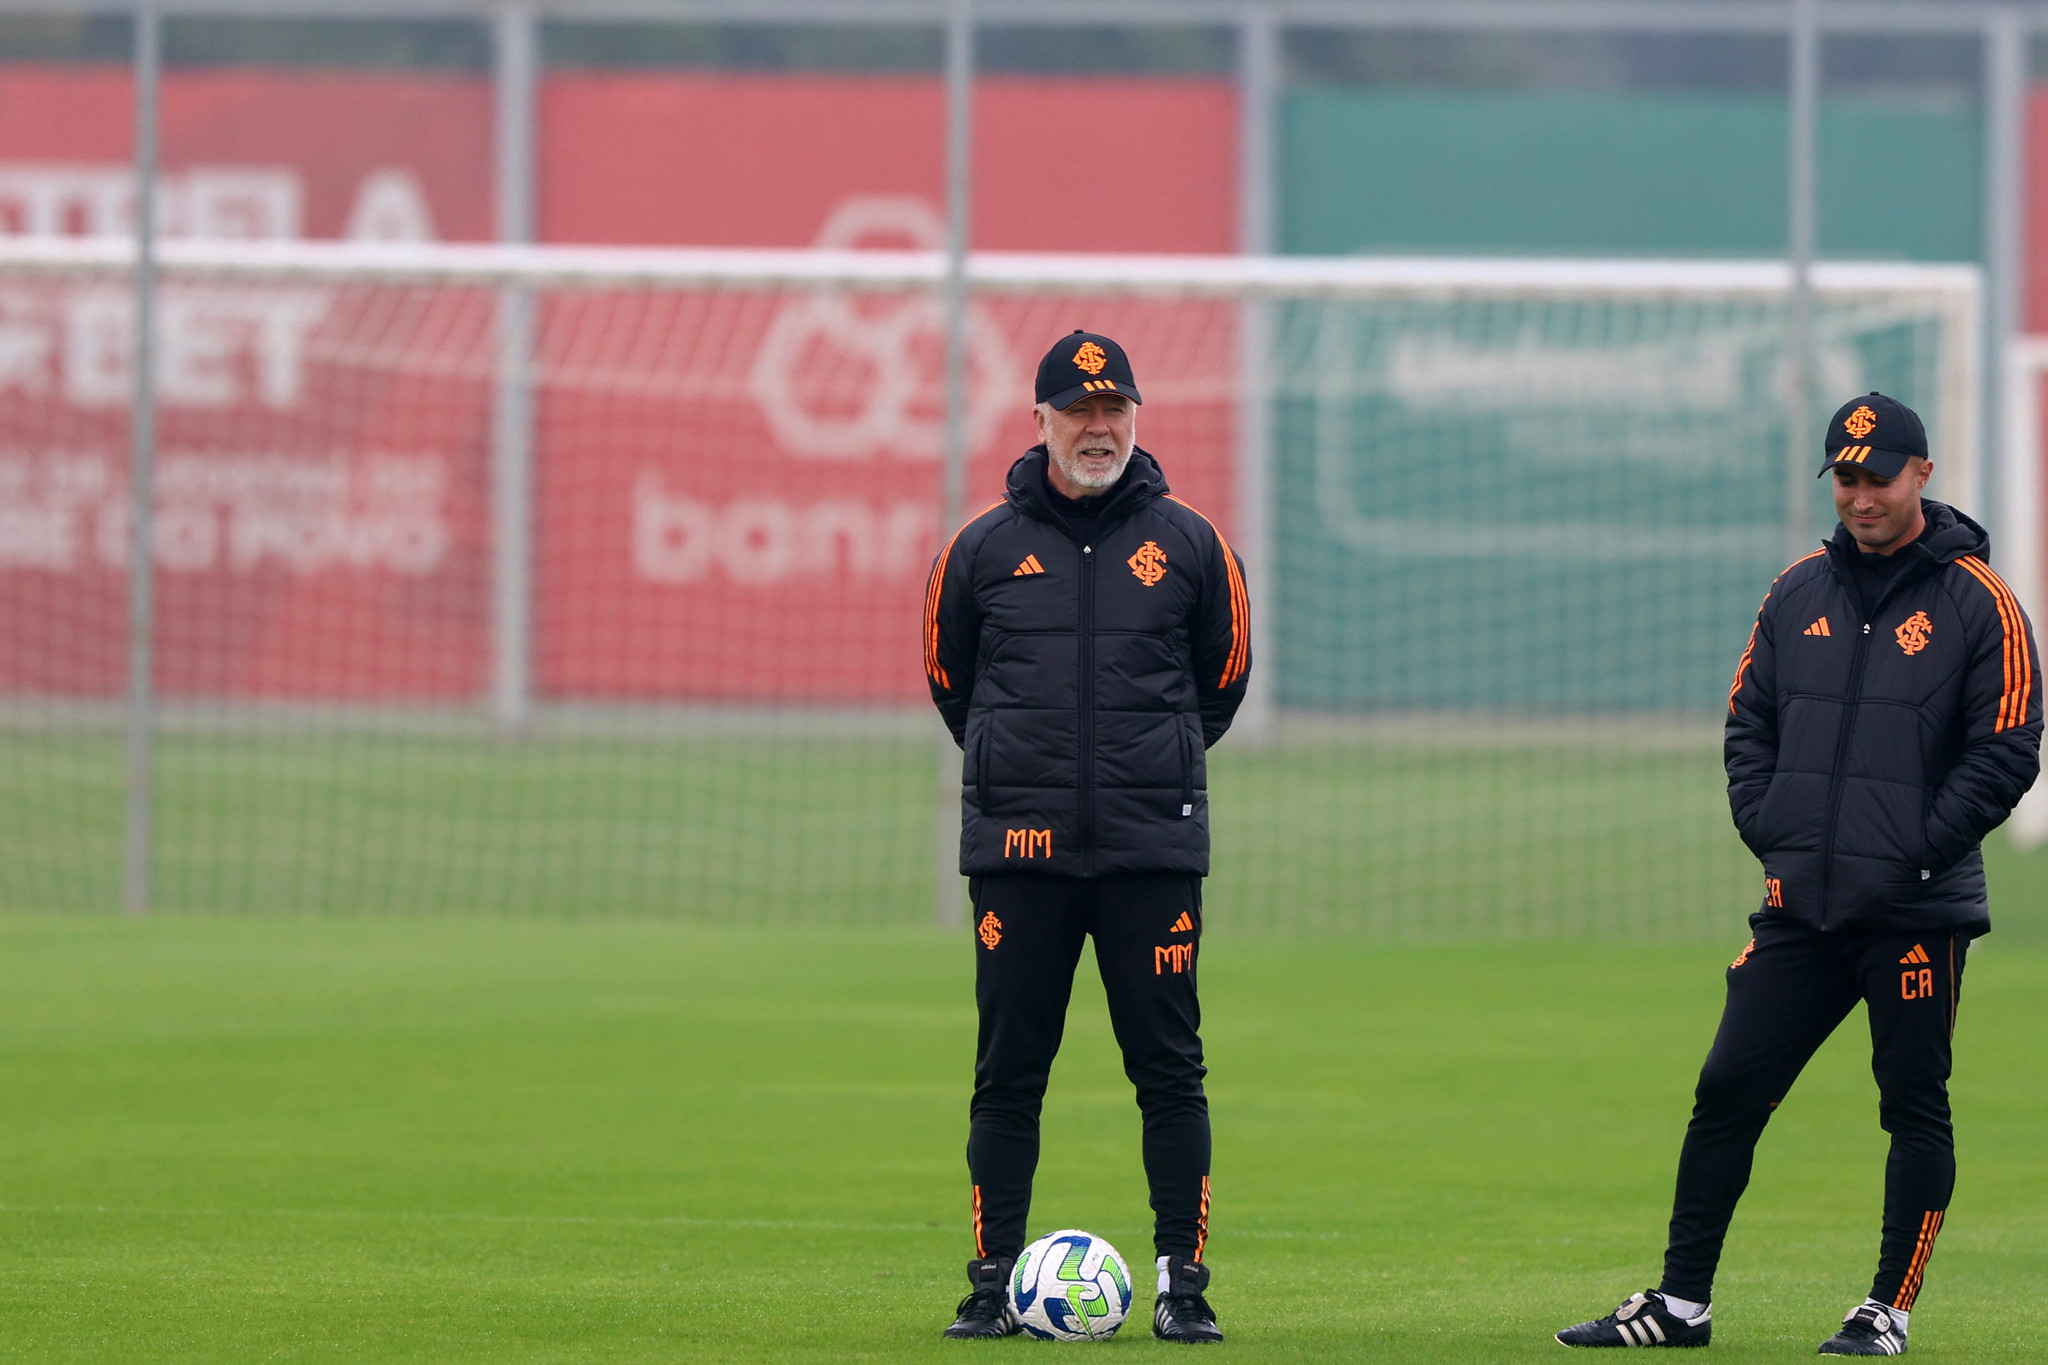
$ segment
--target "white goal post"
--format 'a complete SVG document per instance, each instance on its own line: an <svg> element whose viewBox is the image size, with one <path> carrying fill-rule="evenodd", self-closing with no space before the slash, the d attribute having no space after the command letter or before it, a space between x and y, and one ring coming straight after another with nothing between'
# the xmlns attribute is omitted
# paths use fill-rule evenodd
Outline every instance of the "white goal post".
<svg viewBox="0 0 2048 1365"><path fill-rule="evenodd" d="M2001 427L2005 447L1998 462L1997 499L2000 572L2026 609L2038 632L2043 631L2043 588L2048 585L2048 544L2043 544L2043 462L2048 459L2048 432L2044 432L2043 381L2048 378L2048 336L2025 336L2014 339L2006 348L2002 390L2005 404ZM2010 825L2013 839L2023 848L2034 848L2048 842L2048 784L2038 782L2015 812Z"/></svg>

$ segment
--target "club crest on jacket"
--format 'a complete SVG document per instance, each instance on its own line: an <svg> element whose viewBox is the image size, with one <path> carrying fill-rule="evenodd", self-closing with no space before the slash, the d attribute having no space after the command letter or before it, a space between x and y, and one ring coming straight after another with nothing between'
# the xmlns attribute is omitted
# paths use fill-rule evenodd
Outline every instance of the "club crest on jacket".
<svg viewBox="0 0 2048 1365"><path fill-rule="evenodd" d="M1166 576L1167 555L1154 541L1148 540L1126 561L1135 576L1148 587L1155 586Z"/></svg>
<svg viewBox="0 0 2048 1365"><path fill-rule="evenodd" d="M1905 655L1911 656L1926 648L1930 640L1932 624L1925 611L1917 611L1896 629L1895 636Z"/></svg>

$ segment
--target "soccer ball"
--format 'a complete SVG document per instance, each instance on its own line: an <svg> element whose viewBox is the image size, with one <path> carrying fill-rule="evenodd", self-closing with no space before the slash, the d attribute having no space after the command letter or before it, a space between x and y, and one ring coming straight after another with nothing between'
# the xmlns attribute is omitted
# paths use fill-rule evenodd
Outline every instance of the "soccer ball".
<svg viewBox="0 0 2048 1365"><path fill-rule="evenodd" d="M1026 1331L1041 1339L1071 1341L1106 1339L1115 1333L1127 1315L1133 1296L1129 1271L1123 1259L1107 1241L1084 1231L1070 1229L1051 1233L1028 1245L1016 1263L1011 1284L1011 1299Z"/></svg>

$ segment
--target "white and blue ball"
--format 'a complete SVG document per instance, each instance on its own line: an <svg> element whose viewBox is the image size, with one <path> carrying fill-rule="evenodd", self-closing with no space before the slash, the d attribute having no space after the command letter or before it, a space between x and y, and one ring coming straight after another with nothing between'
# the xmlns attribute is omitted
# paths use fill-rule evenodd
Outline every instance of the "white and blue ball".
<svg viewBox="0 0 2048 1365"><path fill-rule="evenodd" d="M1098 1340L1113 1336L1128 1314L1133 1296L1128 1266L1109 1242L1085 1231L1068 1229L1051 1233L1031 1243L1017 1260L1010 1285L1012 1303L1026 1331L1038 1338L1065 1341Z"/></svg>

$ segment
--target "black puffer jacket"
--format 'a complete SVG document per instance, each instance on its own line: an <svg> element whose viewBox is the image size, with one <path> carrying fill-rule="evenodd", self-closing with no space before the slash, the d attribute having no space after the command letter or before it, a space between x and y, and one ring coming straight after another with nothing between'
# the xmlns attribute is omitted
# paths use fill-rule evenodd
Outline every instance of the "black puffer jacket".
<svg viewBox="0 0 2048 1365"><path fill-rule="evenodd" d="M1204 750L1224 734L1244 694L1250 662L1248 607L1240 563L1208 519L1171 497L1156 461L1139 449L1091 522L1069 524L1047 496L1045 448L1036 447L1012 466L1005 499L969 522L939 554L928 583L925 663L933 699L964 753L961 871L968 875L1015 872L1086 876L1152 871L1207 873L1210 855Z"/></svg>
<svg viewBox="0 0 2048 1365"><path fill-rule="evenodd" d="M1945 505L1923 500L1926 526L1865 622L1851 573L1858 548L1846 530L1780 575L1763 604L1732 684L1724 745L1731 807L1738 832L1765 866L1765 911L1826 930L1848 927L1989 930L1981 840L2008 816L2037 776L2042 725L2041 677L2029 624L2009 589L1987 566L1988 537L1979 525Z"/></svg>

